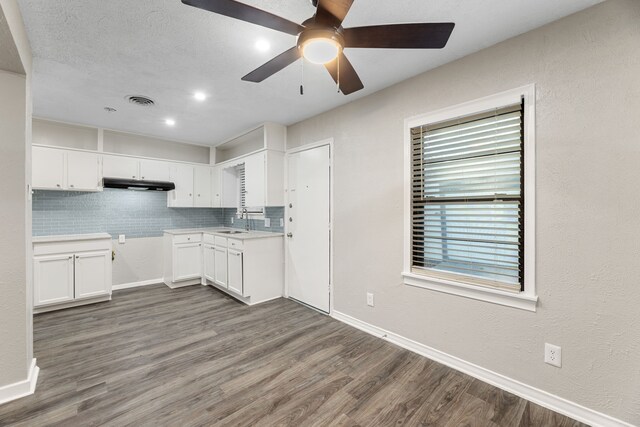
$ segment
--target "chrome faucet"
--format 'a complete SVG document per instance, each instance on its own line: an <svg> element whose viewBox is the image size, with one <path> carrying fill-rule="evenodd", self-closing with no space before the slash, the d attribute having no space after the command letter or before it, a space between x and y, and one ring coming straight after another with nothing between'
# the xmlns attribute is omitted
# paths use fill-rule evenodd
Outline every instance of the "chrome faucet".
<svg viewBox="0 0 640 427"><path fill-rule="evenodd" d="M242 216L245 221L245 229L247 232L250 231L249 217L247 208L243 208L242 211Z"/></svg>

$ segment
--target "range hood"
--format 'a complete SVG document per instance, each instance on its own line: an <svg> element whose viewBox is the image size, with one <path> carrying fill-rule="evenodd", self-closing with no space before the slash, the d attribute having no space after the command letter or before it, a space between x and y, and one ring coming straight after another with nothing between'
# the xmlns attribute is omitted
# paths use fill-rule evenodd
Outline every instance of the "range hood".
<svg viewBox="0 0 640 427"><path fill-rule="evenodd" d="M159 181L139 180L131 179L113 178L105 177L103 180L103 184L104 188L108 188L125 189L143 191L149 190L154 191L170 191L175 189L175 184L172 182Z"/></svg>

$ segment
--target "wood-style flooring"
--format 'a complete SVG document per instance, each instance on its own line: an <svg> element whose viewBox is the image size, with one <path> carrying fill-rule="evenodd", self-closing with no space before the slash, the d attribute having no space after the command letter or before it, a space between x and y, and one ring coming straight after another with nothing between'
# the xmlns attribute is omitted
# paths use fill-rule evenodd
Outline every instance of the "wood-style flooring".
<svg viewBox="0 0 640 427"><path fill-rule="evenodd" d="M41 370L35 395L0 406L0 425L5 426L249 426L473 426L577 426L581 424L451 369L362 332L289 300L281 299L250 308L211 288L200 286L171 290L162 284L115 292L111 302L37 315L34 321L35 354Z"/></svg>

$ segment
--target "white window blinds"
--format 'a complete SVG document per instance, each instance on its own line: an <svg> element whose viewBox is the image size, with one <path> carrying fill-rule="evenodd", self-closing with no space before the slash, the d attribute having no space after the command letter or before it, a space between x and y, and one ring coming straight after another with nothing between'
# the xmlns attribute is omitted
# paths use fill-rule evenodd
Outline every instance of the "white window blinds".
<svg viewBox="0 0 640 427"><path fill-rule="evenodd" d="M430 274L443 275L454 280L464 280L483 285L502 287L519 291L524 289L523 252L524 203L523 194L523 172L524 167L523 138L524 104L518 104L489 112L440 123L411 128L412 148L412 267L414 271L429 270Z"/></svg>

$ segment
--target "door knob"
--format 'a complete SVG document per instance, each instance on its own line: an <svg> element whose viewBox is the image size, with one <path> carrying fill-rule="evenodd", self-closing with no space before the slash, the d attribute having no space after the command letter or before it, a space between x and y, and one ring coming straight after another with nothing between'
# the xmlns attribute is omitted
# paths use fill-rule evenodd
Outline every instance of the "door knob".
<svg viewBox="0 0 640 427"><path fill-rule="evenodd" d="M293 235L290 231L288 234L287 232L287 237L292 238L293 236Z"/></svg>

